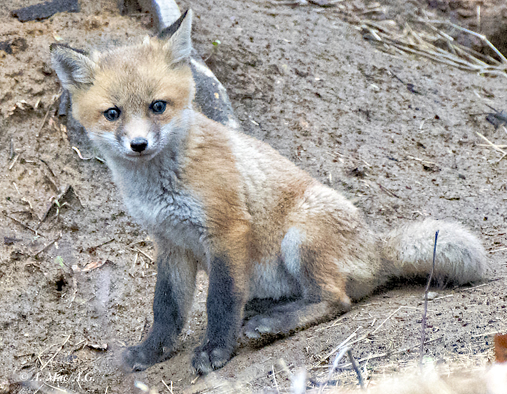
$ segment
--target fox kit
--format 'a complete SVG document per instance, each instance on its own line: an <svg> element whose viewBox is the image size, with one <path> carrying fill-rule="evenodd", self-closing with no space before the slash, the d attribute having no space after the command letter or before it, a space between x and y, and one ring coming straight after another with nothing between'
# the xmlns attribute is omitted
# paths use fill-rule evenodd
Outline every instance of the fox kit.
<svg viewBox="0 0 507 394"><path fill-rule="evenodd" d="M123 361L127 370L142 370L169 357L174 350L177 337L184 325L193 298L197 268L202 267L209 276L207 307L208 324L204 340L195 352L191 363L198 373L206 373L222 366L230 359L240 336L251 339L287 334L325 320L349 309L351 301L363 298L392 277L427 276L430 271L435 230L440 230L436 277L460 284L481 279L486 269L485 252L479 240L458 224L427 220L394 230L385 236L377 236L366 225L360 212L338 192L321 184L266 144L208 119L193 109L194 83L189 65L192 11L187 12L158 37L146 38L142 44L89 55L55 43L51 48L53 64L63 87L71 93L73 115L85 128L104 156L131 215L148 230L156 245L158 273L153 305L154 323L144 342L124 350ZM265 306L261 314L251 314L261 304Z"/></svg>

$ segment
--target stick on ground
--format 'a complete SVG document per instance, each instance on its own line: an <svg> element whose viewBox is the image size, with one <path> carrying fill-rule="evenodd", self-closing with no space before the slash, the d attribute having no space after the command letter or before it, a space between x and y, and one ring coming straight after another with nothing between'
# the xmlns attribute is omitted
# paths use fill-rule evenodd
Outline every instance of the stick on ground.
<svg viewBox="0 0 507 394"><path fill-rule="evenodd" d="M439 231L436 231L435 236L433 256L432 267L429 277L427 285L425 289L425 295L424 310L422 320L421 340L420 351L420 357L419 364L422 369L423 362L425 336L426 320L427 313L428 295L429 289L434 271L435 266L436 250L437 242Z"/></svg>
<svg viewBox="0 0 507 394"><path fill-rule="evenodd" d="M357 363L352 354L352 353L351 349L348 349L347 353L348 355L353 368L356 373L358 378L359 384L362 390L364 390L364 383L362 375Z"/></svg>

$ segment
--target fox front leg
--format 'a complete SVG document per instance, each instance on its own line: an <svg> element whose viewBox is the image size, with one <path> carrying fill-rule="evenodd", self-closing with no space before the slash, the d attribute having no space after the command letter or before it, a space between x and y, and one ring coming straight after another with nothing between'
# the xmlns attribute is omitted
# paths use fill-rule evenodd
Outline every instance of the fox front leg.
<svg viewBox="0 0 507 394"><path fill-rule="evenodd" d="M123 355L123 364L125 369L130 372L143 370L170 357L173 351L176 340L186 321L188 311L191 306L194 292L197 267L196 260L190 252L171 246L170 250L162 248L157 257L158 272L153 305L154 323L146 339L140 344L127 348Z"/></svg>
<svg viewBox="0 0 507 394"><path fill-rule="evenodd" d="M243 310L245 302L244 280L241 275L241 270L235 269L228 258L214 257L211 261L207 302L207 308L208 324L205 338L201 346L196 348L192 361L192 365L198 374L205 374L222 367L231 358L236 345L237 339L241 325Z"/></svg>

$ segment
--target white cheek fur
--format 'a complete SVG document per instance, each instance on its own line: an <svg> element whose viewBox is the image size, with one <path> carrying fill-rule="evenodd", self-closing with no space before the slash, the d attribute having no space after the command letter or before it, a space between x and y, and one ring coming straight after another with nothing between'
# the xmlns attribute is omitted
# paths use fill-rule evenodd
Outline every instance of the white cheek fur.
<svg viewBox="0 0 507 394"><path fill-rule="evenodd" d="M95 145L101 152L101 153L107 157L115 156L123 154L123 147L119 142L114 134L93 129L88 131L89 137Z"/></svg>

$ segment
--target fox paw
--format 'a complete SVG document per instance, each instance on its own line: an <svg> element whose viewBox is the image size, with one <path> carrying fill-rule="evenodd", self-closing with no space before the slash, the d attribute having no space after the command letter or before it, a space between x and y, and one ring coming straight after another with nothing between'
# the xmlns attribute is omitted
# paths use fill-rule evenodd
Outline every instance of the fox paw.
<svg viewBox="0 0 507 394"><path fill-rule="evenodd" d="M141 371L146 369L153 364L149 356L145 350L142 346L133 346L128 348L123 352L122 359L122 363L123 369L127 372L132 372Z"/></svg>
<svg viewBox="0 0 507 394"><path fill-rule="evenodd" d="M259 339L264 336L271 336L276 335L282 333L282 324L281 320L277 317L268 316L264 315L256 315L246 322L243 328L243 335L249 339Z"/></svg>
<svg viewBox="0 0 507 394"><path fill-rule="evenodd" d="M164 353L151 351L141 344L142 345L133 346L129 347L123 352L122 359L122 366L125 372L135 372L142 371L157 363L167 360L171 356L172 352Z"/></svg>
<svg viewBox="0 0 507 394"><path fill-rule="evenodd" d="M192 361L192 365L196 372L200 374L206 374L214 370L222 367L228 362L232 355L232 351L227 349L218 347L214 347L207 343L207 344L200 346L195 349L194 354Z"/></svg>

